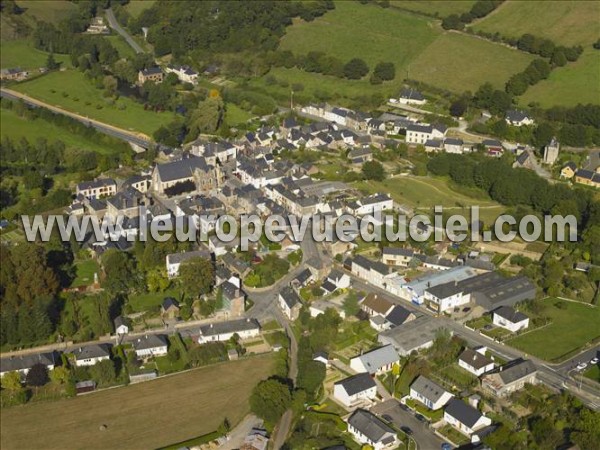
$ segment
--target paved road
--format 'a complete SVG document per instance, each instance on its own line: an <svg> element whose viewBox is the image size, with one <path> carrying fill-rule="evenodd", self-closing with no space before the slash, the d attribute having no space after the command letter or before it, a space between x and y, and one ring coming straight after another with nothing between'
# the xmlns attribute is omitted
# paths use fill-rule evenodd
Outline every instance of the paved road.
<svg viewBox="0 0 600 450"><path fill-rule="evenodd" d="M142 147L147 148L151 142L150 138L144 134L126 130L68 111L59 107L48 104L28 96L19 92L4 88L1 88L0 95L4 98L12 100L20 100L29 105L35 107L43 107L53 112L67 116L72 118L103 133Z"/></svg>
<svg viewBox="0 0 600 450"><path fill-rule="evenodd" d="M110 8L105 11L106 12L106 16L108 20L109 26L113 29L125 39L127 43L131 46L136 53L144 53L144 51L141 47L127 32L127 31L122 28L116 19L113 12L111 8Z"/></svg>
<svg viewBox="0 0 600 450"><path fill-rule="evenodd" d="M395 399L391 399L382 402L372 407L370 411L379 416L387 416L382 420L392 422L396 427L400 428L405 426L410 428L413 434L411 436L416 442L419 450L431 450L440 449L443 442L439 437L429 430L428 425L418 421L412 413L401 409L399 401Z"/></svg>
<svg viewBox="0 0 600 450"><path fill-rule="evenodd" d="M234 428L228 433L228 441L218 448L221 450L232 450L239 449L242 445L246 437L254 427L262 427L263 421L253 414L249 414Z"/></svg>

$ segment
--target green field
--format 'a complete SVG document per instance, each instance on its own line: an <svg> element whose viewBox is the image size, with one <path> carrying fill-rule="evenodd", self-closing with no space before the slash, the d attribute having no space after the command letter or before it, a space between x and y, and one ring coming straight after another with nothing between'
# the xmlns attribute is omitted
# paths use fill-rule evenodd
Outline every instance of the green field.
<svg viewBox="0 0 600 450"><path fill-rule="evenodd" d="M153 293L137 294L130 297L128 303L134 312L153 310L158 310L163 301L167 297L172 297L178 299L180 298L180 292L174 288L161 293Z"/></svg>
<svg viewBox="0 0 600 450"><path fill-rule="evenodd" d="M125 97L121 97L113 105L109 104L109 100L103 96L103 91L94 87L88 79L80 72L73 69L60 72L54 72L30 81L23 82L15 86L14 89L54 106L60 107L83 116L91 118L128 130L141 132L150 135L162 125L171 122L175 114L168 112L158 113L144 110L143 105Z"/></svg>
<svg viewBox="0 0 600 450"><path fill-rule="evenodd" d="M70 287L86 286L91 285L94 281L94 273L100 275L100 269L99 265L97 261L92 259L79 261L75 262L76 272L76 277Z"/></svg>
<svg viewBox="0 0 600 450"><path fill-rule="evenodd" d="M590 45L600 37L600 1L554 1L546 0L544 1L506 1L495 11L475 25L474 29L493 33L498 32L502 35L509 37L520 37L523 33L528 33L554 41L555 43L569 46L574 45Z"/></svg>
<svg viewBox="0 0 600 450"><path fill-rule="evenodd" d="M596 382L600 383L600 364L595 364L597 365L593 365L587 369L584 373L584 376Z"/></svg>
<svg viewBox="0 0 600 450"><path fill-rule="evenodd" d="M267 378L273 371L273 357L269 354L194 370L152 381L109 390L76 398L2 409L0 415L2 422L1 447L5 450L31 448L48 449L79 448L93 449L124 448L133 450L163 447L214 431L227 418L232 425L237 424L249 411L248 399L252 390L259 380ZM106 425L102 431L100 425Z"/></svg>
<svg viewBox="0 0 600 450"><path fill-rule="evenodd" d="M412 11L423 13L431 15L436 14L441 18L445 17L452 14L461 14L470 10L476 0L454 0L450 1L446 0L433 1L421 0L393 0L389 3L394 6Z"/></svg>
<svg viewBox="0 0 600 450"><path fill-rule="evenodd" d="M10 68L19 67L23 69L30 70L38 69L46 66L48 53L42 51L34 48L28 40L10 40L2 39L0 42L0 56L2 68ZM62 55L54 54L55 61L62 63L62 67L71 67L69 55Z"/></svg>
<svg viewBox="0 0 600 450"><path fill-rule="evenodd" d="M440 36L420 54L418 58L409 65L409 78L418 80L434 86L456 92L474 91L485 82L489 82L498 88L502 88L511 75L522 70L535 58L531 55L487 41L462 34L448 32Z"/></svg>
<svg viewBox="0 0 600 450"><path fill-rule="evenodd" d="M15 141L17 141L24 137L30 142L34 143L38 138L44 138L51 142L55 140L60 140L64 142L67 148L73 148L91 150L105 154L113 154L115 151L115 147L101 142L90 140L78 135L68 132L58 126L41 119L29 120L19 117L15 112L3 108L0 111L1 122L0 124L1 128L0 137L8 137Z"/></svg>
<svg viewBox="0 0 600 450"><path fill-rule="evenodd" d="M155 2L155 0L132 0L125 6L126 10L134 17L138 17L142 11L152 6Z"/></svg>
<svg viewBox="0 0 600 450"><path fill-rule="evenodd" d="M576 350L596 338L600 337L600 309L573 302L561 301L565 309L560 309L555 306L557 299L547 299L544 314L554 321L550 325L507 341L506 343L527 353L549 361L556 360L568 353Z"/></svg>
<svg viewBox="0 0 600 450"><path fill-rule="evenodd" d="M233 126L246 123L249 120L255 116L250 113L242 109L238 106L232 103L226 103L226 112L225 117L228 125Z"/></svg>
<svg viewBox="0 0 600 450"><path fill-rule="evenodd" d="M105 36L105 39L109 40L112 45L118 51L120 58L133 58L136 54L132 47L125 41L123 37L115 32L115 34L109 36Z"/></svg>
<svg viewBox="0 0 600 450"><path fill-rule="evenodd" d="M15 3L20 7L26 10L23 15L34 18L39 21L43 21L55 24L68 17L72 13L77 10L76 5L72 2L64 0L46 0L42 1L38 0L19 0Z"/></svg>
<svg viewBox="0 0 600 450"><path fill-rule="evenodd" d="M520 103L525 106L532 102L538 102L543 108L555 105L568 106L574 106L580 103L585 104L589 103L600 104L600 51L588 47L576 62L570 63L563 67L554 69L547 80L542 81L535 85L530 87L520 99Z"/></svg>

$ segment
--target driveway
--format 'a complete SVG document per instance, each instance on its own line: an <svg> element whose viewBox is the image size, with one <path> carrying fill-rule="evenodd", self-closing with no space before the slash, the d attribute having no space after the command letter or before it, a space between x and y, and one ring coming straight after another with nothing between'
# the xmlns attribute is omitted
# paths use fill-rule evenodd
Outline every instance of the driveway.
<svg viewBox="0 0 600 450"><path fill-rule="evenodd" d="M144 52L140 46L120 25L116 19L113 12L111 8L106 10L106 16L108 20L110 27L114 29L117 33L121 35L132 48L135 52L139 54Z"/></svg>
<svg viewBox="0 0 600 450"><path fill-rule="evenodd" d="M444 441L442 440L430 430L427 425L418 421L411 412L401 410L399 400L391 399L382 402L372 407L370 411L380 417L386 414L385 422L391 422L398 428L405 426L409 427L413 431L411 436L416 442L419 450L431 450L440 449Z"/></svg>

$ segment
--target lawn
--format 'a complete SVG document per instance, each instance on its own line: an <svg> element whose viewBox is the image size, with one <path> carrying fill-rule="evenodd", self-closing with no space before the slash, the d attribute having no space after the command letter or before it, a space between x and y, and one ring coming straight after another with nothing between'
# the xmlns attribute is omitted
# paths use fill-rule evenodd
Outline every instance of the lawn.
<svg viewBox="0 0 600 450"><path fill-rule="evenodd" d="M126 10L134 17L138 17L144 10L152 6L155 2L155 0L132 0L125 6Z"/></svg>
<svg viewBox="0 0 600 450"><path fill-rule="evenodd" d="M600 383L600 365L596 364L587 369L584 373L584 376L590 379L599 383Z"/></svg>
<svg viewBox="0 0 600 450"><path fill-rule="evenodd" d="M43 1L35 0L18 0L17 2L18 6L26 10L24 15L32 17L40 21L50 22L48 23L58 24L61 20L66 19L69 15L77 10L76 5L72 2L64 0L47 0Z"/></svg>
<svg viewBox="0 0 600 450"><path fill-rule="evenodd" d="M2 427L1 445L4 450L28 448L60 449L64 447L94 449L118 448L139 449L157 448L186 440L216 430L226 417L232 425L236 424L249 412L248 397L259 380L267 378L273 371L273 357L269 354L194 370L148 382L110 390L77 398L1 409ZM100 425L105 425L106 429L100 431Z"/></svg>
<svg viewBox="0 0 600 450"><path fill-rule="evenodd" d="M470 36L453 32L447 32L440 36L419 55L409 66L409 78L418 80L434 86L455 92L476 91L479 86L485 82L489 82L497 88L503 88L507 80L514 74L521 71L534 59L532 55L484 40Z"/></svg>
<svg viewBox="0 0 600 450"><path fill-rule="evenodd" d="M42 138L46 139L50 142L57 140L64 142L67 148L75 148L79 149L92 150L102 154L113 154L117 151L123 150L122 142L107 138L101 138L111 142L93 141L79 135L67 132L61 127L42 119L28 120L20 117L13 111L2 108L0 111L0 136L9 138L17 142L24 136L29 142L34 143L37 139Z"/></svg>
<svg viewBox="0 0 600 450"><path fill-rule="evenodd" d="M545 303L546 307L544 313L553 321L550 325L515 338L505 341L505 343L537 357L550 361L556 361L565 355L580 348L594 339L600 337L600 309L573 302L562 301L563 309L556 308L557 299L547 299Z"/></svg>
<svg viewBox="0 0 600 450"><path fill-rule="evenodd" d="M455 0L451 1L445 0L430 1L424 0L391 0L390 5L416 12L432 15L436 14L441 18L445 17L452 14L461 14L470 10L473 5L477 1L473 0Z"/></svg>
<svg viewBox="0 0 600 450"><path fill-rule="evenodd" d="M100 269L99 265L96 260L89 259L75 262L76 272L76 277L70 287L88 286L94 282L94 274L97 273L100 275Z"/></svg>
<svg viewBox="0 0 600 450"><path fill-rule="evenodd" d="M23 69L30 70L38 69L46 66L47 59L49 54L43 51L34 48L32 44L27 40L10 40L2 39L0 42L0 56L2 68L10 68L19 67ZM69 55L64 55L54 54L55 62L61 62L63 67L71 67Z"/></svg>
<svg viewBox="0 0 600 450"><path fill-rule="evenodd" d="M254 115L246 111L235 104L231 103L227 103L225 108L226 112L225 117L228 125L233 126L241 124L245 124L246 122L254 117Z"/></svg>
<svg viewBox="0 0 600 450"><path fill-rule="evenodd" d="M600 29L598 22L600 15L600 2L596 1L508 1L503 4L494 12L476 24L473 29L494 33L498 32L509 37L520 37L523 33L528 33L551 40L558 44L570 46L575 45L590 45L600 37Z"/></svg>
<svg viewBox="0 0 600 450"><path fill-rule="evenodd" d="M532 102L537 102L543 107L549 107L555 105L566 106L566 107L589 103L600 104L600 51L587 47L576 63L569 63L563 67L554 69L548 78L529 88L524 95L520 97L520 103L525 106ZM595 4L600 5L600 1Z"/></svg>
<svg viewBox="0 0 600 450"><path fill-rule="evenodd" d="M180 292L176 289L171 289L161 293L153 293L139 294L129 297L128 303L134 312L138 312L158 309L166 297L172 297L179 300Z"/></svg>
<svg viewBox="0 0 600 450"><path fill-rule="evenodd" d="M143 105L129 98L121 97L114 104L110 104L111 100L104 97L102 89L97 89L81 72L74 70L68 70L61 72L54 72L30 81L26 81L13 88L39 100L84 116L88 117L125 129L144 133L150 135L162 125L168 123L173 120L175 114L168 112L158 113L144 110Z"/></svg>
<svg viewBox="0 0 600 450"><path fill-rule="evenodd" d="M105 37L115 48L118 52L121 58L127 58L132 59L136 54L132 47L126 42L122 36L113 31L114 35L106 36Z"/></svg>

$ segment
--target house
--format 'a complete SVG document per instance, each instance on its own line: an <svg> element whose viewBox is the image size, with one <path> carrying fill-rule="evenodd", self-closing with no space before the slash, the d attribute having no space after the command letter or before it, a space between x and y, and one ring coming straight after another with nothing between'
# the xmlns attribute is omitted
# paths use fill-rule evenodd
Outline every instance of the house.
<svg viewBox="0 0 600 450"><path fill-rule="evenodd" d="M414 253L411 249L404 248L388 247L384 247L382 251L382 262L387 265L407 267L413 259Z"/></svg>
<svg viewBox="0 0 600 450"><path fill-rule="evenodd" d="M409 124L406 129L406 142L413 144L420 144L424 145L428 140L444 138L447 130L445 126L437 124L438 125Z"/></svg>
<svg viewBox="0 0 600 450"><path fill-rule="evenodd" d="M207 193L214 192L220 185L222 181L222 175L218 165L209 164L206 158L192 155L190 155L179 160L156 165L152 173L152 190L161 195L165 195L167 189L183 183L189 182L194 184L194 190Z"/></svg>
<svg viewBox="0 0 600 450"><path fill-rule="evenodd" d="M161 312L162 316L171 319L175 319L179 317L180 310L180 306L178 301L171 297L166 297L163 301L161 305Z"/></svg>
<svg viewBox="0 0 600 450"><path fill-rule="evenodd" d="M91 366L101 361L108 360L110 359L110 346L106 344L92 344L82 347L80 347L73 351L75 358L75 363L77 367L86 366Z"/></svg>
<svg viewBox="0 0 600 450"><path fill-rule="evenodd" d="M146 82L149 81L153 83L161 83L163 80L163 73L161 67L153 67L138 71L138 85L141 86Z"/></svg>
<svg viewBox="0 0 600 450"><path fill-rule="evenodd" d="M21 81L27 79L29 75L29 72L20 68L11 68L7 69L0 69L0 80Z"/></svg>
<svg viewBox="0 0 600 450"><path fill-rule="evenodd" d="M182 65L184 66L168 64L165 70L166 73L174 73L178 77L179 81L193 84L197 84L198 73L191 69L188 65Z"/></svg>
<svg viewBox="0 0 600 450"><path fill-rule="evenodd" d="M191 259L196 258L201 258L209 260L213 260L210 253L207 249L202 249L200 250L171 254L166 255L166 268L167 274L169 278L177 277L179 274L179 269L182 263Z"/></svg>
<svg viewBox="0 0 600 450"><path fill-rule="evenodd" d="M351 272L355 275L372 284L380 287L384 287L384 278L389 274L390 270L386 265L380 262L370 260L361 255L358 255L353 258L351 266Z"/></svg>
<svg viewBox="0 0 600 450"><path fill-rule="evenodd" d="M438 139L431 139L426 141L424 145L426 153L430 153L434 152L436 153L444 149L444 143L442 140Z"/></svg>
<svg viewBox="0 0 600 450"><path fill-rule="evenodd" d="M600 173L594 172L590 170L584 169L578 169L575 174L575 182L578 183L598 188L600 188Z"/></svg>
<svg viewBox="0 0 600 450"><path fill-rule="evenodd" d="M0 359L0 377L2 377L9 372L18 372L22 377L26 376L30 369L37 364L42 364L49 370L53 370L57 363L60 359L58 353L51 351L53 352L33 353L7 357Z"/></svg>
<svg viewBox="0 0 600 450"><path fill-rule="evenodd" d="M486 347L481 347L475 350L468 348L461 353L458 359L458 365L478 377L494 369L495 364L493 360L489 358L485 355Z"/></svg>
<svg viewBox="0 0 600 450"><path fill-rule="evenodd" d="M365 403L369 404L377 396L377 390L376 383L368 373L360 373L339 381L334 384L334 398L344 405L347 408L352 408Z"/></svg>
<svg viewBox="0 0 600 450"><path fill-rule="evenodd" d="M129 333L129 329L128 320L122 316L119 316L114 319L115 334L120 335L124 335Z"/></svg>
<svg viewBox="0 0 600 450"><path fill-rule="evenodd" d="M323 364L327 367L329 367L329 357L327 353L323 351L320 351L315 353L312 357L313 361L321 362Z"/></svg>
<svg viewBox="0 0 600 450"><path fill-rule="evenodd" d="M260 324L255 318L242 318L223 322L212 323L200 326L198 341L198 343L203 344L209 342L220 342L227 341L232 337L237 334L240 339L246 339L258 336L260 333Z"/></svg>
<svg viewBox="0 0 600 450"><path fill-rule="evenodd" d="M104 22L103 17L97 16L92 19L91 22L86 31L86 33L91 34L110 34L110 31L108 27Z"/></svg>
<svg viewBox="0 0 600 450"><path fill-rule="evenodd" d="M76 196L82 195L84 197L88 199L97 199L115 195L117 191L117 184L112 178L106 178L86 182L78 183L76 189Z"/></svg>
<svg viewBox="0 0 600 450"><path fill-rule="evenodd" d="M279 293L278 300L279 306L282 311L288 319L293 321L297 319L302 305L301 300L297 293L290 287L286 285Z"/></svg>
<svg viewBox="0 0 600 450"><path fill-rule="evenodd" d="M532 125L535 123L532 117L525 112L521 110L510 110L506 112L505 118L506 124L519 127L523 126Z"/></svg>
<svg viewBox="0 0 600 450"><path fill-rule="evenodd" d="M249 434L245 437L243 442L239 450L267 450L269 439L266 430L257 428L252 428Z"/></svg>
<svg viewBox="0 0 600 450"><path fill-rule="evenodd" d="M374 293L369 293L360 303L360 307L362 311L363 311L371 317L378 315L384 317L388 315L392 310L395 305L382 296Z"/></svg>
<svg viewBox="0 0 600 450"><path fill-rule="evenodd" d="M158 334L151 334L135 339L133 342L133 347L138 358L145 358L166 355L168 350L168 341L166 336Z"/></svg>
<svg viewBox="0 0 600 450"><path fill-rule="evenodd" d="M414 314L402 306L398 305L394 305L392 309L385 317L385 319L388 324L388 328L396 327L413 320L417 317Z"/></svg>
<svg viewBox="0 0 600 450"><path fill-rule="evenodd" d="M342 306L335 302L328 300L315 300L310 303L309 308L309 312L312 317L316 317L320 315L325 313L329 309L335 310L341 319L346 319L346 314Z"/></svg>
<svg viewBox="0 0 600 450"><path fill-rule="evenodd" d="M403 298L419 305L425 303L425 291L435 286L447 283L459 282L477 275L477 271L469 267L461 266L457 266L444 271L430 273L403 284L401 287L399 295Z"/></svg>
<svg viewBox="0 0 600 450"><path fill-rule="evenodd" d="M446 329L439 322L427 316L420 316L415 319L407 322L401 325L381 332L378 336L378 342L383 345L392 344L400 356L407 356L413 352L431 347L436 337L441 330Z"/></svg>
<svg viewBox="0 0 600 450"><path fill-rule="evenodd" d="M375 450L379 450L396 448L398 444L398 439L395 430L390 427L384 422L372 413L363 409L358 409L347 419L348 427L348 431L358 443L369 446Z"/></svg>
<svg viewBox="0 0 600 450"><path fill-rule="evenodd" d="M307 268L299 273L291 282L291 286L292 285L294 289L298 290L303 287L307 286L311 282L315 280L315 279L311 271Z"/></svg>
<svg viewBox="0 0 600 450"><path fill-rule="evenodd" d="M544 148L544 158L543 160L545 164L552 165L555 163L558 158L560 148L560 144L554 136L550 142Z"/></svg>
<svg viewBox="0 0 600 450"><path fill-rule="evenodd" d="M432 410L438 410L447 404L453 397L453 395L437 384L426 377L421 375L419 375L410 386L410 397L413 399L418 401L427 407Z"/></svg>
<svg viewBox="0 0 600 450"><path fill-rule="evenodd" d="M446 138L443 142L444 149L446 153L458 154L462 154L463 152L464 141L462 139L454 138Z"/></svg>
<svg viewBox="0 0 600 450"><path fill-rule="evenodd" d="M491 139L486 139L482 141L482 143L488 155L492 157L501 157L504 151L504 148L501 142L497 140Z"/></svg>
<svg viewBox="0 0 600 450"><path fill-rule="evenodd" d="M491 419L483 415L480 411L461 400L456 398L454 398L449 402L444 411L444 420L459 431L470 438L478 431L491 425Z"/></svg>
<svg viewBox="0 0 600 450"><path fill-rule="evenodd" d="M482 388L487 391L499 397L505 397L518 390L522 389L527 383L534 384L537 382L537 369L531 360L516 359L498 368L494 371L483 376L481 380Z"/></svg>
<svg viewBox="0 0 600 450"><path fill-rule="evenodd" d="M577 170L577 167L575 163L569 160L561 170L560 175L561 179L562 178L570 179L573 178Z"/></svg>
<svg viewBox="0 0 600 450"><path fill-rule="evenodd" d="M372 350L355 357L350 360L350 366L356 373L361 373L365 372L371 375L379 375L390 371L395 364L399 364L399 357L392 345L387 345L382 347Z"/></svg>
<svg viewBox="0 0 600 450"><path fill-rule="evenodd" d="M398 103L408 105L423 105L427 103L426 98L417 90L410 88L404 88L400 93L399 97L397 101L390 101L393 103Z"/></svg>
<svg viewBox="0 0 600 450"><path fill-rule="evenodd" d="M348 157L352 164L361 164L365 162L373 160L373 156L372 151L368 148L355 148L348 153Z"/></svg>
<svg viewBox="0 0 600 450"><path fill-rule="evenodd" d="M326 280L334 285L336 289L346 289L350 287L351 281L350 276L338 269L332 269L330 273L327 275Z"/></svg>
<svg viewBox="0 0 600 450"><path fill-rule="evenodd" d="M493 311L493 324L506 329L514 333L529 327L529 318L524 314L515 310L511 307L503 306Z"/></svg>
<svg viewBox="0 0 600 450"><path fill-rule="evenodd" d="M532 170L536 169L535 168L535 163L533 155L528 151L523 151L516 159L512 166L514 168L524 168Z"/></svg>

